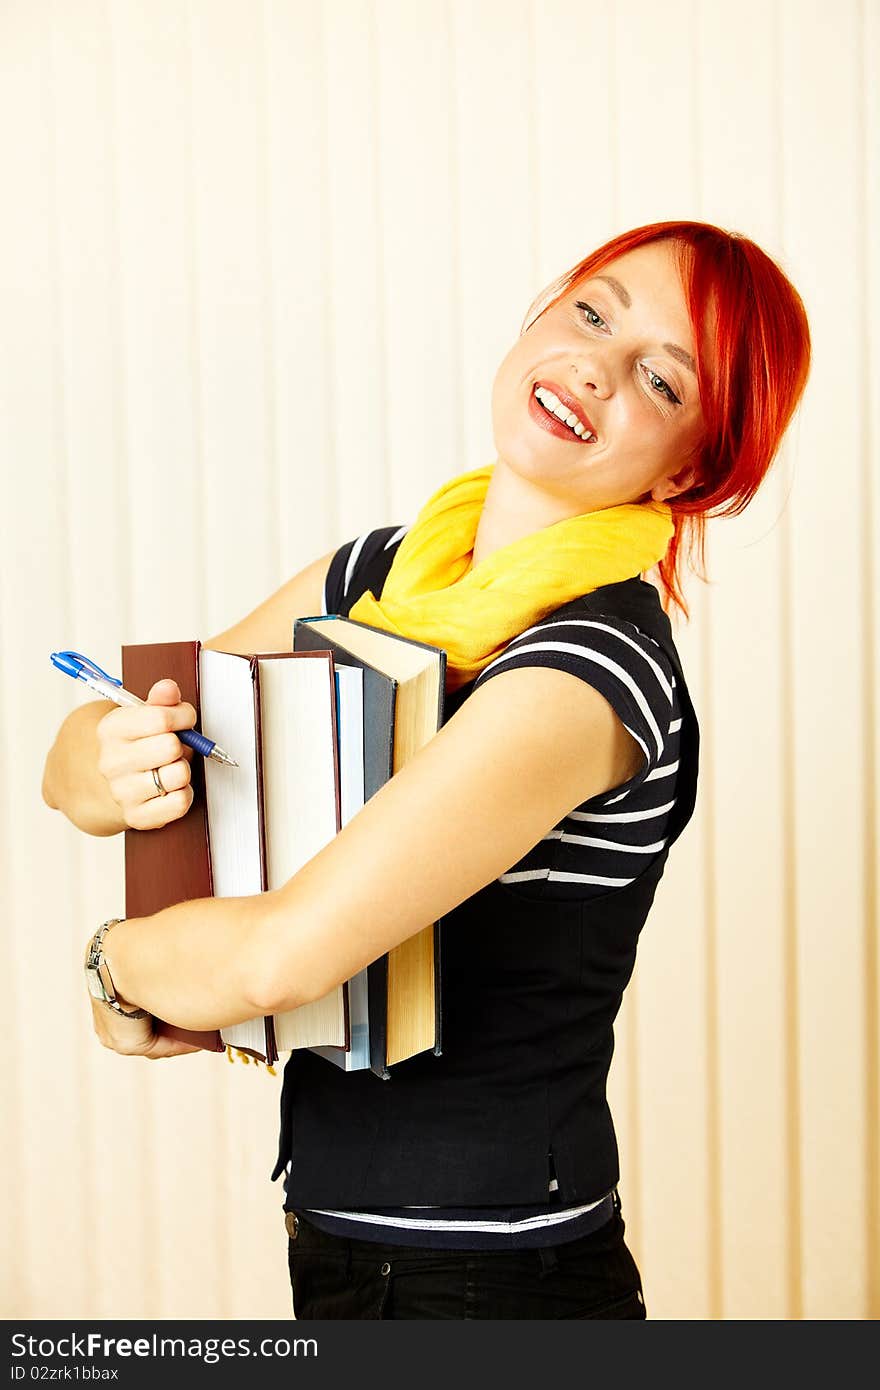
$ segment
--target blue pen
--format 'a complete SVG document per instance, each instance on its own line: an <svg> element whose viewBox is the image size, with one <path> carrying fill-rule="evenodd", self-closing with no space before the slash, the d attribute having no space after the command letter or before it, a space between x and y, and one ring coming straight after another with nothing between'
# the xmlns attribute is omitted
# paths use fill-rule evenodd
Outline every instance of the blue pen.
<svg viewBox="0 0 880 1390"><path fill-rule="evenodd" d="M51 660L58 669L83 683L98 694L120 706L131 706L142 705L146 702L122 687L121 681L109 675L84 655L71 651L51 653ZM214 742L194 728L175 731L180 741L202 755L234 767L239 765L234 759Z"/></svg>

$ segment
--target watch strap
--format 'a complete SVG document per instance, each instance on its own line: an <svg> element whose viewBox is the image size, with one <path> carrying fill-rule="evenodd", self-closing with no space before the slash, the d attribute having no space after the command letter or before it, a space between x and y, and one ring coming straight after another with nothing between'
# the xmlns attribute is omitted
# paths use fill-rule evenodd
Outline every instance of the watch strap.
<svg viewBox="0 0 880 1390"><path fill-rule="evenodd" d="M134 1020L146 1018L150 1015L145 1009L126 1010L119 1004L108 963L103 953L103 942L110 929L125 918L113 918L103 923L96 932L90 944L85 969L89 991L92 996L123 1017Z"/></svg>

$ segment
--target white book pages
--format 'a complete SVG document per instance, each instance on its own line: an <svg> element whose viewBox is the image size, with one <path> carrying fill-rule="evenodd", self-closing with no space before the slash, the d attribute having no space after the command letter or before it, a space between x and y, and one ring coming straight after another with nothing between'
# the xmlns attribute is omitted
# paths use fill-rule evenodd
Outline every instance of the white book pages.
<svg viewBox="0 0 880 1390"><path fill-rule="evenodd" d="M262 657L258 659L263 756L263 797L266 853L267 890L279 888L336 836L336 785L334 769L334 733L330 712L329 662L304 656Z"/></svg>
<svg viewBox="0 0 880 1390"><path fill-rule="evenodd" d="M253 681L248 658L202 648L200 654L200 700L203 727L211 730L211 736L237 760L238 767L229 767L211 758L204 759L206 797L214 897L254 895L262 891L260 852L259 798Z"/></svg>
<svg viewBox="0 0 880 1390"><path fill-rule="evenodd" d="M258 657L263 761L263 797L267 884L270 891L284 884L336 836L336 786L329 661L302 656L269 657ZM337 986L322 998L274 1017L278 1052L318 1044L345 1045L344 986Z"/></svg>
<svg viewBox="0 0 880 1390"><path fill-rule="evenodd" d="M209 758L204 760L207 814L214 897L254 896L262 891L260 852L259 802L253 678L248 657L201 648L199 658L199 677L202 726L211 730L211 736L237 760L238 767L230 767ZM266 1032L263 1016L220 1029L222 1042L233 1047L248 1048L265 1056Z"/></svg>
<svg viewBox="0 0 880 1390"><path fill-rule="evenodd" d="M222 1043L241 1049L249 1049L259 1054L265 1060L267 1056L266 1028L264 1016L261 1016L219 1029Z"/></svg>

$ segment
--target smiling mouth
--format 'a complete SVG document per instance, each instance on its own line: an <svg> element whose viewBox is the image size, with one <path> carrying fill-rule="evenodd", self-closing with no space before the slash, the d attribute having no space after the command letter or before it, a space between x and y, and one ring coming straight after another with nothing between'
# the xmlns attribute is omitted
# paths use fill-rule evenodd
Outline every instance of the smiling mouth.
<svg viewBox="0 0 880 1390"><path fill-rule="evenodd" d="M538 384L533 389L530 400L530 409L538 422L560 437L587 444L595 443L597 437L564 402L559 399L548 387Z"/></svg>

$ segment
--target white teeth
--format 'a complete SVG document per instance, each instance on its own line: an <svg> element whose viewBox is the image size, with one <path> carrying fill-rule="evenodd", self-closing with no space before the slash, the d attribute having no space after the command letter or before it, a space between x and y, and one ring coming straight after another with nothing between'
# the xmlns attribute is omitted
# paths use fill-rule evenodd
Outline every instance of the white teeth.
<svg viewBox="0 0 880 1390"><path fill-rule="evenodd" d="M535 394L542 406L570 428L580 438L587 442L595 442L596 436L587 430L576 414L570 411L554 394L546 388L539 386L535 388Z"/></svg>

